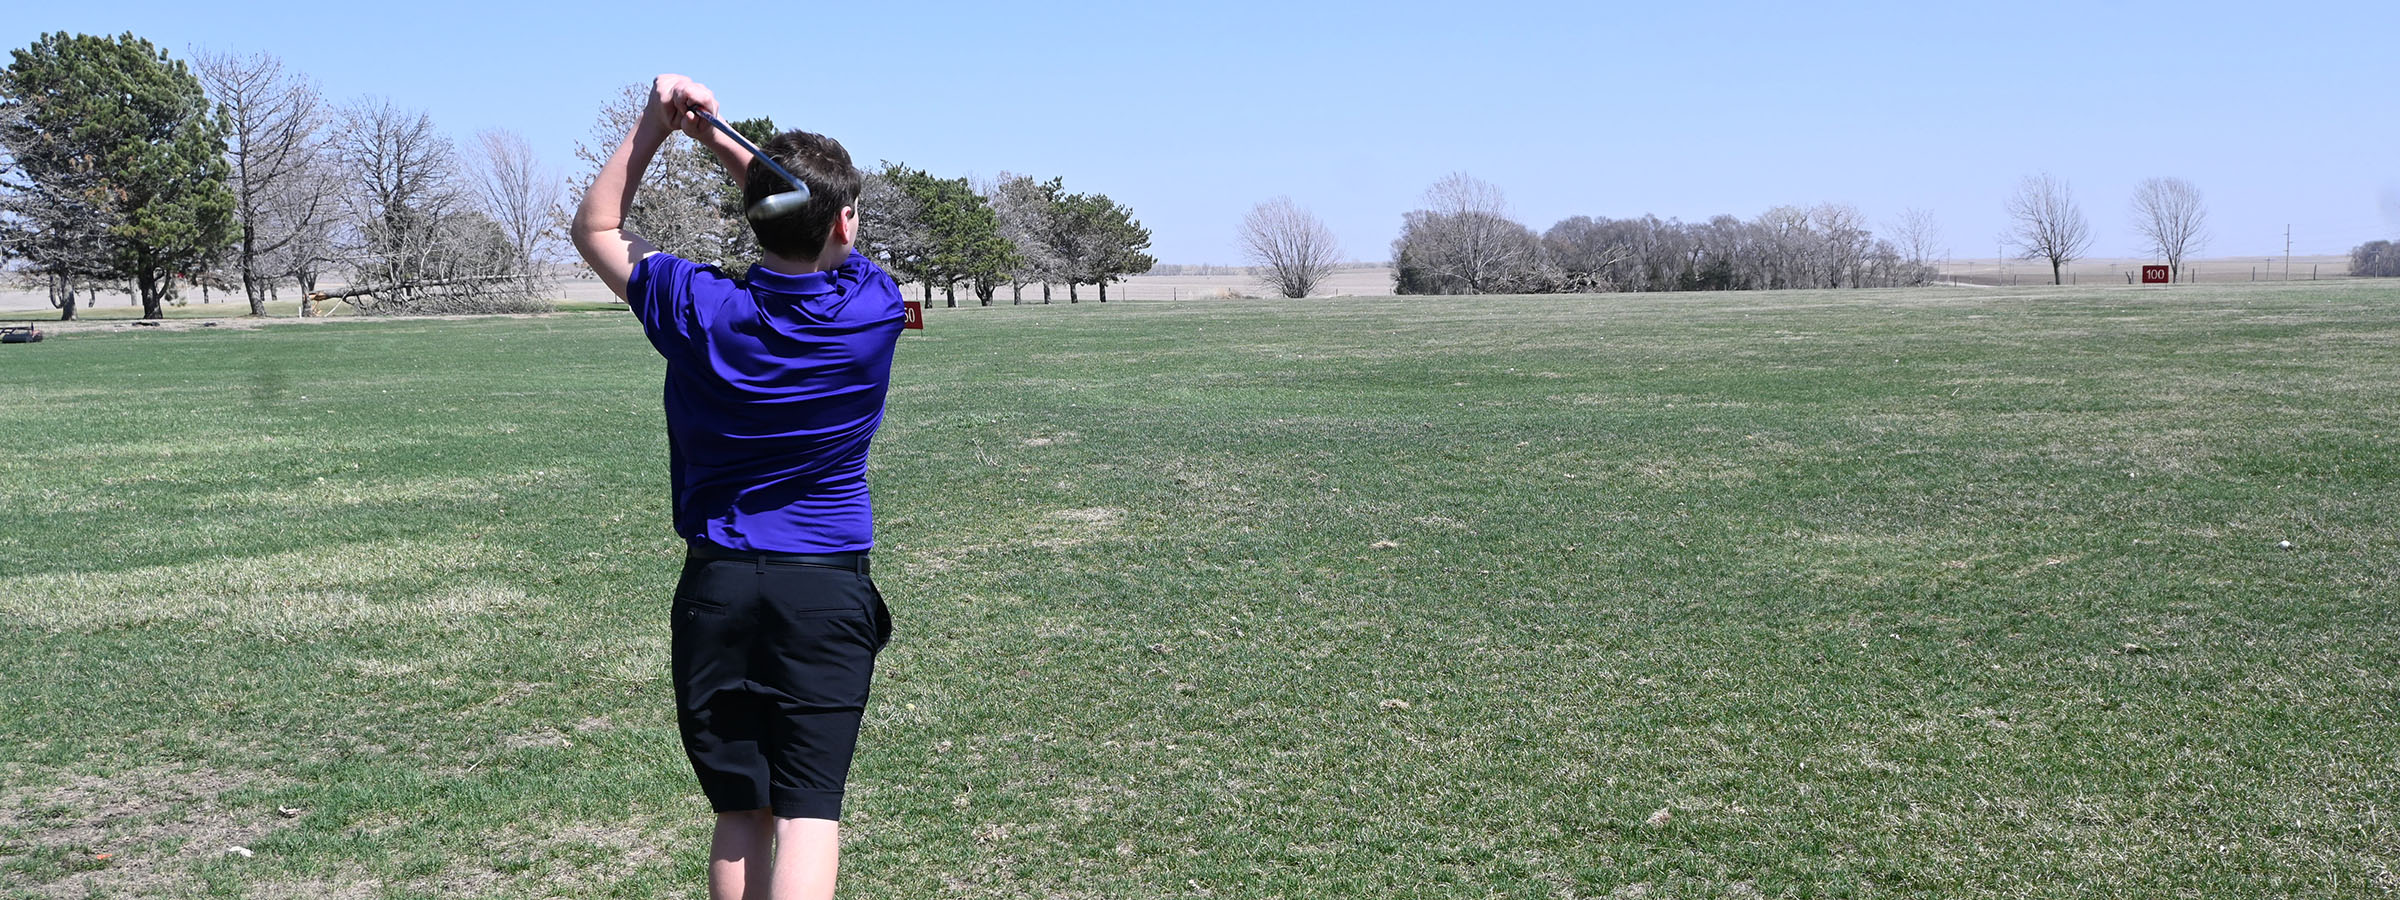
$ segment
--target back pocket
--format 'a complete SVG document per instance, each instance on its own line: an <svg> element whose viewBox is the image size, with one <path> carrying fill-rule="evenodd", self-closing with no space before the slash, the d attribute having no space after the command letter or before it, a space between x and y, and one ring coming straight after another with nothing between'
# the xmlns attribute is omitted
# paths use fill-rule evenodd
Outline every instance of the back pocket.
<svg viewBox="0 0 2400 900"><path fill-rule="evenodd" d="M867 602L857 586L857 575L849 570L815 566L769 563L761 584L762 602L773 610L773 614L788 619L863 617L869 614Z"/></svg>

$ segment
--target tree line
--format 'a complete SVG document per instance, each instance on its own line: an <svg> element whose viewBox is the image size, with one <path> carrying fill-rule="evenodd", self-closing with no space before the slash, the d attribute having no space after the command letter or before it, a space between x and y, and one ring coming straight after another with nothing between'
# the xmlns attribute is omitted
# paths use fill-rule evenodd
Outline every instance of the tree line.
<svg viewBox="0 0 2400 900"><path fill-rule="evenodd" d="M240 290L257 316L287 288L300 295L302 316L335 299L372 313L490 312L546 309L565 255L563 237L573 186L512 131L486 129L462 149L423 112L374 96L336 104L272 55L198 53L188 64L130 33L108 38L59 32L14 51L0 86L0 265L43 286L65 320L102 287L134 294L150 319L187 291ZM867 175L862 248L901 278L954 295L963 283L986 305L1004 284L1021 303L1026 285L1065 285L1071 303L1085 284L1107 285L1151 268L1150 235L1126 207L1103 195L1067 192L1061 180L1007 175L979 185L888 162ZM633 227L668 251L739 270L759 254L731 182L709 153L686 139L662 147L629 219ZM576 151L594 173L642 110L643 86L633 84L601 107L591 140ZM771 119L731 123L755 142L776 133ZM343 284L320 291L327 275Z"/></svg>
<svg viewBox="0 0 2400 900"><path fill-rule="evenodd" d="M1696 224L1649 215L1624 220L1573 215L1538 234L1509 216L1504 195L1496 186L1456 172L1429 188L1423 207L1404 214L1402 232L1392 245L1396 290L1400 294L1446 294L1855 288L1918 285L1933 280L1941 233L1931 212L1911 208L1887 226L1889 237L1877 237L1857 207L1840 203L1775 207L1748 221L1724 214ZM2066 266L2089 250L2092 232L2067 182L2044 173L2024 178L2005 201L2011 229L2004 237L2021 258L2047 261L2058 283ZM2151 178L2140 183L2129 205L2136 233L2181 278L2185 263L2207 240L2205 203L2197 187L2180 178Z"/></svg>
<svg viewBox="0 0 2400 900"><path fill-rule="evenodd" d="M2351 253L2350 271L2353 276L2378 277L2400 277L2400 244L2385 240L2371 240L2355 247Z"/></svg>
<svg viewBox="0 0 2400 900"><path fill-rule="evenodd" d="M1095 284L1100 302L1106 302L1108 284L1151 270L1157 261L1146 252L1152 237L1127 207L1101 194L1068 193L1059 177L1046 180L1006 172L980 185L966 178L942 178L901 163L885 162L880 170L869 173L860 203L862 250L903 280L920 284L927 303L936 284L942 285L947 306L955 306L958 285L966 284L981 305L990 306L1002 285L1011 289L1011 303L1024 303L1024 287L1039 284L1041 303L1052 301L1052 284L1065 284L1068 302L1079 302L1078 284Z"/></svg>
<svg viewBox="0 0 2400 900"><path fill-rule="evenodd" d="M1005 173L986 182L938 176L902 163L888 161L865 172L858 204L861 228L857 249L903 281L918 284L927 303L937 285L952 307L963 284L982 305L990 305L1003 285L1011 289L1011 302L1024 303L1024 287L1040 284L1042 302L1050 302L1053 285L1065 285L1069 302L1080 302L1079 284L1095 284L1104 303L1108 284L1147 271L1156 263L1146 252L1152 236L1127 207L1103 195L1067 192L1060 177L1043 180ZM628 218L628 226L668 252L738 272L757 258L759 251L743 216L741 197L712 154L695 142L674 137L655 155ZM601 110L588 141L578 145L577 155L594 175L643 110L648 85L631 83ZM769 117L727 123L759 145L780 131Z"/></svg>
<svg viewBox="0 0 2400 900"><path fill-rule="evenodd" d="M311 81L267 54L198 54L189 65L131 34L107 37L59 32L14 52L0 83L0 259L45 286L63 319L73 319L80 299L100 287L126 285L153 319L186 288L241 290L255 316L288 284L301 296L303 316L330 297L369 312L462 312L546 308L545 263L557 253L564 187L520 136L485 130L463 154L426 114L371 97L329 104ZM331 273L347 283L341 291L318 292L319 279Z"/></svg>
<svg viewBox="0 0 2400 900"><path fill-rule="evenodd" d="M1725 214L1697 224L1647 215L1623 220L1573 215L1539 234L1509 216L1504 195L1496 186L1458 172L1438 181L1425 195L1426 206L1404 214L1402 232L1392 245L1396 292L1403 294L1447 294L1726 290L1869 287L1921 284L1934 277L1930 259L1938 238L1929 215L1913 211L1899 223L1897 240L1876 238L1855 206L1830 202L1813 207L1778 206L1747 222Z"/></svg>

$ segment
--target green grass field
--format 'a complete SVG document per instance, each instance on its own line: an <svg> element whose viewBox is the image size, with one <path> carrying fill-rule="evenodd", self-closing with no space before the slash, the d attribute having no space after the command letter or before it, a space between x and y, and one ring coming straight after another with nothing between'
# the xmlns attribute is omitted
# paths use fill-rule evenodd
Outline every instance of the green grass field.
<svg viewBox="0 0 2400 900"><path fill-rule="evenodd" d="M219 320L240 319L248 314L247 300L238 292L216 294L213 302L203 302L191 297L181 297L181 304L169 303L161 308L166 320ZM103 306L79 305L76 321L82 323L124 323L142 318L143 309L123 295L110 294L102 297ZM76 329L73 325L61 325L57 309L36 307L25 309L0 309L0 323L12 325L30 323L45 329ZM562 296L552 300L555 310L563 312L587 312L613 308L622 311L623 305ZM319 316L341 318L365 317L354 307L340 301L326 301L320 304ZM298 317L300 303L296 299L270 302L265 306L267 317L285 319ZM564 282L574 295L607 294L594 281Z"/></svg>
<svg viewBox="0 0 2400 900"><path fill-rule="evenodd" d="M906 335L874 473L880 519L877 578L896 613L848 803L845 896L939 898L2376 897L2400 889L2400 290L2344 285L1359 300L932 310L930 332ZM480 321L349 321L201 331L83 332L0 355L0 897L699 897L707 814L676 744L666 670L666 604L680 545L668 530L658 362L621 313Z"/></svg>

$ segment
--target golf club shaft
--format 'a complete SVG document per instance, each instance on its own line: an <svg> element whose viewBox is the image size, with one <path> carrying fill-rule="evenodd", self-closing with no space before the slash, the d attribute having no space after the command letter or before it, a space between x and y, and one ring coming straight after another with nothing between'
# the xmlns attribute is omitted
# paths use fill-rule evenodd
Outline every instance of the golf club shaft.
<svg viewBox="0 0 2400 900"><path fill-rule="evenodd" d="M694 107L689 110L704 119L762 162L772 171L784 179L805 196L810 190L802 181L779 165L769 156L713 113Z"/></svg>

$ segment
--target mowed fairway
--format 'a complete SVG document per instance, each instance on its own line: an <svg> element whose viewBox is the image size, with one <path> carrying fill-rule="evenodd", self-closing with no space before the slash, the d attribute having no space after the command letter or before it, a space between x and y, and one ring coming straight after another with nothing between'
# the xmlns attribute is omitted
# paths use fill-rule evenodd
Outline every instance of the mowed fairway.
<svg viewBox="0 0 2400 900"><path fill-rule="evenodd" d="M874 476L881 523L876 575L896 614L848 803L845 896L930 898L2369 897L2400 891L2400 290L2344 285L1157 303L930 311L931 331L906 335ZM706 812L676 743L666 669L666 607L680 543L668 530L658 362L622 313L515 319L281 325L251 332L77 333L0 356L0 897L699 897Z"/></svg>

